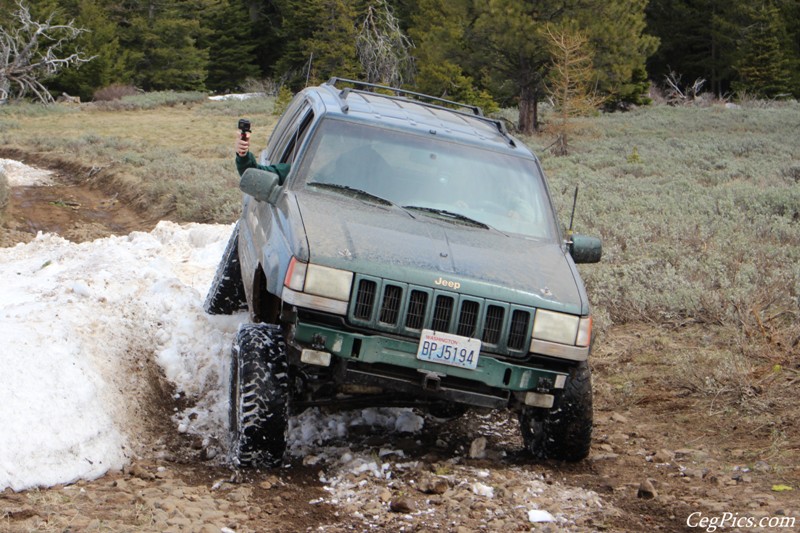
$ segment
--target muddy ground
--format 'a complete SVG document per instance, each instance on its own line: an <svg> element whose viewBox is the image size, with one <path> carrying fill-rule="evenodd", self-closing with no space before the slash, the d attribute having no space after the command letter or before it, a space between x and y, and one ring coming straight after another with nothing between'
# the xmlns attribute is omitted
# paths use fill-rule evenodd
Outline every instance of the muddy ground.
<svg viewBox="0 0 800 533"><path fill-rule="evenodd" d="M176 402L167 394L159 401L164 423L154 424L151 451L121 472L112 472L96 480L14 493L10 488L0 494L0 532L154 531L243 532L274 531L711 531L715 520L727 519L727 531L736 519L737 530L768 531L800 530L797 409L786 409L787 417L773 416L765 424L716 398L690 393L662 375L672 352L690 350L697 342L713 342L715 334L699 327L650 324L609 327L597 340L593 361L596 422L591 457L578 464L533 461L523 453L516 420L508 413L472 411L460 418L438 419L426 414L422 432L407 435L382 429L353 428L346 441L324 443L318 452L294 458L287 467L270 471L237 471L209 454L197 440L179 433L168 421ZM3 247L32 239L38 231L55 232L75 242L154 227L110 194L87 186L87 178L57 169L50 187L17 187L12 190L0 237ZM671 342L653 342L654 332ZM796 371L781 378L798 382ZM773 490L781 485L795 490Z"/></svg>

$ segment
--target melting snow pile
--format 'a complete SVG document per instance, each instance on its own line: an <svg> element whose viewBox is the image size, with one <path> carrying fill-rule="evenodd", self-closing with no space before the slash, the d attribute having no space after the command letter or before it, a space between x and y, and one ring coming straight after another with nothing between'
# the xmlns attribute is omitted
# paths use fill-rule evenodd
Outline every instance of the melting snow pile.
<svg viewBox="0 0 800 533"><path fill-rule="evenodd" d="M233 226L219 225L179 225L163 221L152 231L76 244L51 234L39 235L33 242L0 249L0 437L0 491L7 487L17 490L98 477L110 469L119 469L147 443L142 438L160 438L147 433L147 418L163 406L154 404L160 373L194 404L188 411L175 414L176 431L187 431L225 444L227 432L227 381L230 347L239 323L247 320L246 313L230 316L207 316L201 306ZM324 458L327 448L316 448L327 441L344 438L350 425L367 425L402 432L419 431L423 419L407 409L369 409L326 416L312 410L291 421L290 454Z"/></svg>
<svg viewBox="0 0 800 533"><path fill-rule="evenodd" d="M0 158L0 169L7 177L9 186L13 187L18 186L45 186L53 184L52 175L51 171L34 168L14 160L4 159Z"/></svg>
<svg viewBox="0 0 800 533"><path fill-rule="evenodd" d="M0 488L20 489L96 477L121 466L138 451L148 401L159 372L155 361L177 388L199 402L194 410L202 415L192 422L199 431L217 432L224 428L224 366L233 334L243 317L213 317L203 314L202 301L232 227L228 226L192 225L184 226L163 222L151 233L138 233L77 244L46 233L30 243L0 250L0 369Z"/></svg>

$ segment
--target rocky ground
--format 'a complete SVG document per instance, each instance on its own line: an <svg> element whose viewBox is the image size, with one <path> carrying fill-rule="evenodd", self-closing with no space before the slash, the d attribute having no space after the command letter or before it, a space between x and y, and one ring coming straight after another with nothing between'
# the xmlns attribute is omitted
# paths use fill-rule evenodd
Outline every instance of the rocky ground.
<svg viewBox="0 0 800 533"><path fill-rule="evenodd" d="M598 340L593 362L596 422L591 456L581 463L535 462L524 454L516 420L509 413L473 411L459 418L439 419L418 411L421 430L406 434L381 425L353 426L344 438L331 438L292 452L287 467L269 471L242 471L231 468L216 450L166 424L154 425L155 434L142 436L150 445L131 466L95 480L16 493L8 489L0 494L0 532L158 531L193 532L333 531L712 531L717 524L739 531L800 531L800 457L797 409L791 396L770 397L761 402L731 398L724 390L714 397L677 386L666 361L702 342L717 342L698 326L684 328L649 324L607 328ZM58 231L76 241L151 227L101 191L82 188L62 179L58 188L48 188L54 197L34 199L23 190L14 190L0 244L7 246L30 239L36 231ZM797 391L800 369L788 365L772 382L762 381L752 394L767 397L766 388ZM311 423L326 424L323 413L310 413ZM165 421L177 405L163 404ZM652 331L672 342L654 342Z"/></svg>
<svg viewBox="0 0 800 533"><path fill-rule="evenodd" d="M683 448L665 448L666 443L680 442L685 435L664 435L662 424L648 422L649 414L635 409L624 414L599 411L594 450L589 459L579 464L536 463L523 456L515 422L507 413L471 413L456 420L427 419L422 433L409 435L365 428L351 433L346 441L323 443L315 453L295 458L287 467L271 471L239 471L207 459L202 448L179 438L120 472L112 472L97 480L16 493L7 490L0 495L0 531L191 531L214 532L303 531L646 531L684 531L690 518L723 517L726 512L747 518L790 519L800 514L796 496L771 490L777 476L769 462L749 463L744 449L739 463L728 461L727 454L704 443L688 441ZM750 528L769 532L777 528Z"/></svg>

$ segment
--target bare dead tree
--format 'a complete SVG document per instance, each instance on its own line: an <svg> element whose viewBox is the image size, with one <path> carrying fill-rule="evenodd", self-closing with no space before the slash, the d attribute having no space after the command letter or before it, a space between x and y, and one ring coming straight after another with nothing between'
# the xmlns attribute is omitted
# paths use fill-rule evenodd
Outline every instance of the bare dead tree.
<svg viewBox="0 0 800 533"><path fill-rule="evenodd" d="M76 66L90 61L93 57L87 58L76 52L65 56L62 52L63 46L87 30L74 27L74 20L64 25L52 23L53 13L43 22L34 21L29 9L21 0L17 0L17 10L5 24L0 23L0 102L4 102L11 96L21 98L31 93L43 103L53 103L53 98L42 82L68 66Z"/></svg>
<svg viewBox="0 0 800 533"><path fill-rule="evenodd" d="M377 0L370 3L356 40L356 47L359 60L366 74L366 81L373 83L381 83L393 86L399 86L413 74L413 59L409 51L414 46L401 30L398 20L385 0Z"/></svg>
<svg viewBox="0 0 800 533"><path fill-rule="evenodd" d="M665 77L666 89L666 96L670 105L681 105L694 102L699 96L702 89L706 82L705 78L698 78L690 85L682 86L681 75L671 70Z"/></svg>

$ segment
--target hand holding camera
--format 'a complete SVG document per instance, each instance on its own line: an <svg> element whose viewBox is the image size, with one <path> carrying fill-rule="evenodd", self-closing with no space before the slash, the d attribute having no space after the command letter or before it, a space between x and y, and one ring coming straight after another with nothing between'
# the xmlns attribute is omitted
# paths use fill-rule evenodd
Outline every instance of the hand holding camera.
<svg viewBox="0 0 800 533"><path fill-rule="evenodd" d="M249 140L251 131L251 125L249 120L245 119L240 119L238 123L239 135L236 144L236 153L241 156L245 156L248 153L250 144Z"/></svg>

